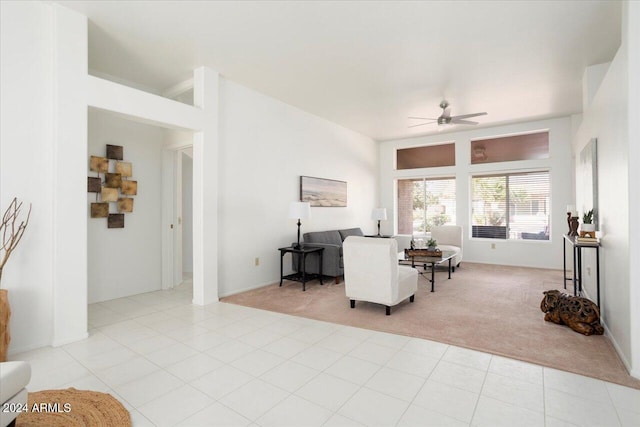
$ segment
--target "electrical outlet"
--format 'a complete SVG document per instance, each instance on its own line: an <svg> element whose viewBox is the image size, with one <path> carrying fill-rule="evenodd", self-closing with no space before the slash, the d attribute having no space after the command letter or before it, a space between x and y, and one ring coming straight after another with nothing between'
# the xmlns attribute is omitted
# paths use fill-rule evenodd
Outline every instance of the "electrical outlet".
<svg viewBox="0 0 640 427"><path fill-rule="evenodd" d="M496 247L495 243L491 243L491 249L495 249Z"/></svg>
<svg viewBox="0 0 640 427"><path fill-rule="evenodd" d="M255 266L259 266L260 262L260 261L259 257L256 257L254 263L255 261Z"/></svg>
<svg viewBox="0 0 640 427"><path fill-rule="evenodd" d="M587 267L587 275L590 276L591 276L591 267Z"/></svg>

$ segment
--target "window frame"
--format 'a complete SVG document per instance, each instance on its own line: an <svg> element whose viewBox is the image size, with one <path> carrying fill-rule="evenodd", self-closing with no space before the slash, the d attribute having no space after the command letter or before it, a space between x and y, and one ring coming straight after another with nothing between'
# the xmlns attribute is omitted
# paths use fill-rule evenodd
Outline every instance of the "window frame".
<svg viewBox="0 0 640 427"><path fill-rule="evenodd" d="M525 162L547 160L551 157L551 133L549 129L540 129L533 131L501 135L487 136L479 138L472 138L469 140L470 158L470 165L474 166L481 165L496 165L513 162ZM527 143L528 142L520 139L541 137L545 138L546 150L540 157L524 158L499 159L493 160L481 159L477 161L476 149L481 149L483 156L486 150L491 151L495 151L505 147L501 147L503 140L514 139L518 142L508 142L507 145L514 144L518 145ZM495 145L493 149L490 145Z"/></svg>
<svg viewBox="0 0 640 427"><path fill-rule="evenodd" d="M457 144L456 140L446 140L435 143L431 143L415 145L404 147L396 147L394 150L394 170L397 172L407 172L425 169L448 168L456 167L457 163ZM439 146L452 146L453 156L453 163L445 165L426 165L414 167L400 168L398 164L398 160L399 152L407 150L425 149L426 150L435 149Z"/></svg>
<svg viewBox="0 0 640 427"><path fill-rule="evenodd" d="M553 195L552 172L550 167L540 167L531 169L503 170L472 171L469 173L468 188L468 222L469 226L468 233L468 238L473 241L506 242L511 242L541 244L551 244L553 241L552 237L553 219L553 204L552 199ZM509 186L509 180L507 179L505 184L506 188L505 215L507 220L506 233L507 238L485 237L473 237L473 204L474 200L473 183L473 178L498 177L505 177L530 174L535 174L537 173L547 173L549 186L548 199L548 239L534 239L510 238L510 220L511 202L509 196L510 191Z"/></svg>
<svg viewBox="0 0 640 427"><path fill-rule="evenodd" d="M454 190L455 211L451 219L454 224L458 224L458 207L459 203L458 196L458 178L455 173L437 175L420 175L412 176L396 177L394 186L395 222L394 227L395 225L396 234L400 234L399 228L400 218L399 212L398 185L400 181L418 181L422 182L431 181L442 181L447 180L452 181ZM429 236L431 231L414 231L412 226L411 234L415 236ZM426 216L427 210L425 206L424 211L424 219L426 223Z"/></svg>

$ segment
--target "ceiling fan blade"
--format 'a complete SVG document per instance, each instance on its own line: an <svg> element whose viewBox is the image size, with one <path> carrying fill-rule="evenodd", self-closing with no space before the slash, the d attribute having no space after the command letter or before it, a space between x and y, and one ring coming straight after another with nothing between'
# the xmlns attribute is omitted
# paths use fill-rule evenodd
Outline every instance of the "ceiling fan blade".
<svg viewBox="0 0 640 427"><path fill-rule="evenodd" d="M410 128L420 126L431 124L435 123L435 121L430 121L432 122L423 123L415 125L413 125L407 126Z"/></svg>
<svg viewBox="0 0 640 427"><path fill-rule="evenodd" d="M432 120L436 121L438 119L436 118L432 118L420 117L416 117L410 116L407 118L411 119L428 120Z"/></svg>
<svg viewBox="0 0 640 427"><path fill-rule="evenodd" d="M454 120L457 119L464 119L478 116L487 115L487 113L485 112L481 112L479 113L474 113L461 115L450 117Z"/></svg>
<svg viewBox="0 0 640 427"><path fill-rule="evenodd" d="M468 120L452 119L451 122L453 124L461 124L472 125L476 125L479 123L477 122Z"/></svg>

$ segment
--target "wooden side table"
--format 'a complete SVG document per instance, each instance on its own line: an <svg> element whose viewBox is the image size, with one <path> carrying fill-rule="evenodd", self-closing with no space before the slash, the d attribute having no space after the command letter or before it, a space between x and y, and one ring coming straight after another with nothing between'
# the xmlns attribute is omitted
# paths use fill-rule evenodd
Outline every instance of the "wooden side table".
<svg viewBox="0 0 640 427"><path fill-rule="evenodd" d="M280 262L280 287L282 286L283 280L290 280L297 281L302 283L302 290L306 292L306 282L315 278L319 278L321 286L323 285L322 278L322 268L324 247L302 246L299 248L288 247L278 248L281 257ZM298 254L298 272L284 276L283 273L283 260L286 253ZM308 254L317 254L319 257L319 273L306 273L306 258Z"/></svg>

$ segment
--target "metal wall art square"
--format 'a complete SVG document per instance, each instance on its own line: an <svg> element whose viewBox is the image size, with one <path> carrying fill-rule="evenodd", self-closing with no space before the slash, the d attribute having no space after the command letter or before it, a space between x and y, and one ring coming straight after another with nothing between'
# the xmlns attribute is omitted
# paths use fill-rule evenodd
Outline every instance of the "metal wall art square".
<svg viewBox="0 0 640 427"><path fill-rule="evenodd" d="M101 200L104 202L116 202L118 199L118 189L114 188L103 187L101 191Z"/></svg>
<svg viewBox="0 0 640 427"><path fill-rule="evenodd" d="M137 195L137 181L131 181L125 180L127 181L122 181L121 186L121 191L123 195Z"/></svg>
<svg viewBox="0 0 640 427"><path fill-rule="evenodd" d="M134 199L126 196L137 196L137 181L126 180L132 176L132 163L123 161L124 150L122 146L106 144L106 157L90 156L89 170L97 173L98 177L87 177L87 188L88 192L96 193L96 203L91 203L90 208L91 218L107 218L108 228L124 228L124 214L133 212ZM110 214L109 202L116 202L118 214ZM100 174L104 174L104 182L100 175Z"/></svg>
<svg viewBox="0 0 640 427"><path fill-rule="evenodd" d="M111 188L120 188L121 186L122 181L122 177L120 173L106 173L105 176L105 186Z"/></svg>
<svg viewBox="0 0 640 427"><path fill-rule="evenodd" d="M107 158L115 160L123 160L123 146L109 145L107 143L106 148L107 154Z"/></svg>
<svg viewBox="0 0 640 427"><path fill-rule="evenodd" d="M109 204L107 203L91 203L91 218L107 218L109 214Z"/></svg>
<svg viewBox="0 0 640 427"><path fill-rule="evenodd" d="M129 162L125 162L117 161L115 165L115 172L121 174L122 177L131 177L132 175L132 164Z"/></svg>
<svg viewBox="0 0 640 427"><path fill-rule="evenodd" d="M101 185L102 183L100 178L92 177L88 177L87 187L87 191L89 192L96 193L100 193L101 191Z"/></svg>
<svg viewBox="0 0 640 427"><path fill-rule="evenodd" d="M124 228L124 214L109 214L108 219L108 228Z"/></svg>
<svg viewBox="0 0 640 427"><path fill-rule="evenodd" d="M133 205L134 199L130 198L119 198L117 204L118 212L128 213L133 212Z"/></svg>
<svg viewBox="0 0 640 427"><path fill-rule="evenodd" d="M108 172L109 163L108 159L104 157L92 156L90 158L90 170L93 171L100 173L104 173Z"/></svg>

